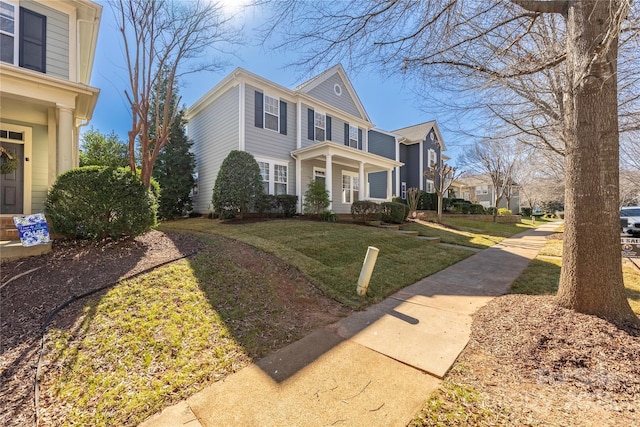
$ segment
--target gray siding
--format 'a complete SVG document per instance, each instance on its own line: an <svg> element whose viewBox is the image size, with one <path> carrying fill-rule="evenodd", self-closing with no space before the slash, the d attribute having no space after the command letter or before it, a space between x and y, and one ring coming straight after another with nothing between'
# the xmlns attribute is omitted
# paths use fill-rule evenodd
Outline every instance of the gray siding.
<svg viewBox="0 0 640 427"><path fill-rule="evenodd" d="M47 17L46 26L47 37L46 48L46 74L69 80L69 16L64 13L30 0L21 0L20 6L46 16Z"/></svg>
<svg viewBox="0 0 640 427"><path fill-rule="evenodd" d="M295 181L296 177L295 166L295 162L292 158L290 153L296 149L296 110L297 104L290 100L283 98L279 99L287 103L287 134L284 135L269 129L260 128L255 126L255 90L275 96L276 95L247 84L245 88L245 150L256 157L287 162L288 167L288 171L287 179L288 183L287 190L288 194L295 194Z"/></svg>
<svg viewBox="0 0 640 427"><path fill-rule="evenodd" d="M245 91L245 150L251 153L255 156L265 156L276 159L291 160L290 152L296 149L296 103L283 98L280 100L287 102L287 134L284 135L269 129L260 128L255 126L255 90L265 93L265 91L246 84Z"/></svg>
<svg viewBox="0 0 640 427"><path fill-rule="evenodd" d="M217 174L223 161L231 150L239 150L239 87L235 86L219 97L191 120L188 125L189 138L194 141L193 150L197 160L198 184L198 194L194 198L194 212L205 213L210 211L211 197Z"/></svg>
<svg viewBox="0 0 640 427"><path fill-rule="evenodd" d="M392 136L378 132L374 130L370 130L368 133L368 151L371 153L376 154L389 159L396 160L395 138Z"/></svg>
<svg viewBox="0 0 640 427"><path fill-rule="evenodd" d="M407 189L412 188L420 188L421 173L420 168L420 145L418 144L407 145L401 144L400 147L400 161L405 164L401 168L401 182L407 182Z"/></svg>
<svg viewBox="0 0 640 427"><path fill-rule="evenodd" d="M301 146L302 148L310 146L317 142L309 139L308 138L308 128L309 130L308 121L308 111L311 107L307 104L301 103L302 112L301 121Z"/></svg>
<svg viewBox="0 0 640 427"><path fill-rule="evenodd" d="M335 74L307 93L320 101L321 101L337 108L347 113L362 119L363 118L358 109L354 100L346 89L345 83L336 72ZM339 97L334 91L334 84L339 84L342 89L341 95Z"/></svg>
<svg viewBox="0 0 640 427"><path fill-rule="evenodd" d="M395 137L372 130L368 131L368 151L386 158L395 160L396 154L395 143L396 145ZM385 199L387 194L387 172L377 172L369 174L369 189L370 197ZM392 187L392 194L394 187Z"/></svg>
<svg viewBox="0 0 640 427"><path fill-rule="evenodd" d="M43 125L30 125L32 128L32 156L33 160L32 169L32 213L44 212L44 205L48 190L48 161L50 153L48 153L48 127Z"/></svg>
<svg viewBox="0 0 640 427"><path fill-rule="evenodd" d="M325 114L331 117L331 141L343 145L345 144L345 132L344 127L346 122L337 117L333 116L331 111L326 111ZM314 144L318 142L313 140L308 139L308 131L309 127L308 112L309 109L315 109L306 104L302 103L302 124L301 128L302 132L302 146L303 148ZM365 137L364 133L367 132L361 128L363 141ZM364 146L364 141L361 142Z"/></svg>
<svg viewBox="0 0 640 427"><path fill-rule="evenodd" d="M368 174L369 184L369 192L371 198L386 199L387 176L387 172L376 172Z"/></svg>

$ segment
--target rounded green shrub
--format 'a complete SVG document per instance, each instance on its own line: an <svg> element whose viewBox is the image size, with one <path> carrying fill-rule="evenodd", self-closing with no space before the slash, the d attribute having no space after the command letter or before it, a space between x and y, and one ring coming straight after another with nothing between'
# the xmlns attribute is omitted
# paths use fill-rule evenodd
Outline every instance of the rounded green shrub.
<svg viewBox="0 0 640 427"><path fill-rule="evenodd" d="M380 205L375 202L367 200L362 201L354 201L351 206L351 214L354 220L362 222L380 220Z"/></svg>
<svg viewBox="0 0 640 427"><path fill-rule="evenodd" d="M483 205L479 204L470 204L469 207L469 213L474 214L484 214L486 210L485 209Z"/></svg>
<svg viewBox="0 0 640 427"><path fill-rule="evenodd" d="M50 191L45 202L45 212L54 232L69 237L100 240L109 237L116 239L126 237L132 237L143 234L156 224L159 190L158 184L153 179L150 188L146 188L139 177L132 174L128 168L119 168L99 166L88 166L70 170L59 176Z"/></svg>
<svg viewBox="0 0 640 427"><path fill-rule="evenodd" d="M232 150L224 160L218 173L213 190L212 201L213 211L222 219L228 219L235 218L242 219L245 213L252 211L258 207L259 201L264 192L260 168L253 155L247 152L236 150Z"/></svg>
<svg viewBox="0 0 640 427"><path fill-rule="evenodd" d="M384 202L381 206L382 219L384 222L400 224L407 218L408 212L408 208L405 204L390 202Z"/></svg>

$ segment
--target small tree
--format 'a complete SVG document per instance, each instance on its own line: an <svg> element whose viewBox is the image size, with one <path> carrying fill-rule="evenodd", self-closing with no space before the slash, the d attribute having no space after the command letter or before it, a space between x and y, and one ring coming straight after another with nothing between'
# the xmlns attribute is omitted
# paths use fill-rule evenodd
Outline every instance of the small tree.
<svg viewBox="0 0 640 427"><path fill-rule="evenodd" d="M412 215L417 211L418 203L420 196L421 191L417 188L409 188L407 191L407 204L409 208L409 215Z"/></svg>
<svg viewBox="0 0 640 427"><path fill-rule="evenodd" d="M79 155L79 166L96 166L123 167L128 165L128 149L126 144L120 140L113 130L110 134L106 135L101 133L92 126L82 135L82 142Z"/></svg>
<svg viewBox="0 0 640 427"><path fill-rule="evenodd" d="M330 204L329 194L323 181L314 180L309 183L304 195L304 211L308 213L318 215L327 209Z"/></svg>
<svg viewBox="0 0 640 427"><path fill-rule="evenodd" d="M245 213L255 208L257 200L264 194L260 169L252 154L234 149L224 160L218 173L214 187L212 201L214 212L222 218L235 218L242 219Z"/></svg>
<svg viewBox="0 0 640 427"><path fill-rule="evenodd" d="M433 181L435 190L437 195L437 221L442 222L443 202L444 193L446 194L453 182L461 176L462 172L456 168L442 162L440 163L432 163L427 171L425 171L425 176Z"/></svg>
<svg viewBox="0 0 640 427"><path fill-rule="evenodd" d="M192 205L191 192L194 184L195 156L190 150L192 143L186 136L184 126L184 111L181 111L173 125L170 135L170 143L163 147L158 157L153 173L161 188L161 194L159 204L159 216L163 219L170 219L184 214L190 210Z"/></svg>

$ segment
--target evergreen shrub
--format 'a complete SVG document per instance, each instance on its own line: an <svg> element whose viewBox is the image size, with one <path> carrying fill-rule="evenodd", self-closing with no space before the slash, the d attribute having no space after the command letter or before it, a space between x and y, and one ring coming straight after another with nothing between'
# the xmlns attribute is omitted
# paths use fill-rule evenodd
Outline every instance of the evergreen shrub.
<svg viewBox="0 0 640 427"><path fill-rule="evenodd" d="M379 220L381 215L381 206L377 203L372 201L366 200L361 201L356 201L352 204L351 209L351 213L354 220L362 222L372 221Z"/></svg>
<svg viewBox="0 0 640 427"><path fill-rule="evenodd" d="M70 170L59 176L50 190L45 203L45 212L54 232L68 237L99 240L109 237L115 239L141 235L155 225L160 191L158 184L153 179L150 187L146 188L139 177L132 174L129 168L119 168L100 166L87 166Z"/></svg>
<svg viewBox="0 0 640 427"><path fill-rule="evenodd" d="M381 218L384 222L400 224L405 220L408 214L408 208L405 204L390 202L384 202L381 206Z"/></svg>

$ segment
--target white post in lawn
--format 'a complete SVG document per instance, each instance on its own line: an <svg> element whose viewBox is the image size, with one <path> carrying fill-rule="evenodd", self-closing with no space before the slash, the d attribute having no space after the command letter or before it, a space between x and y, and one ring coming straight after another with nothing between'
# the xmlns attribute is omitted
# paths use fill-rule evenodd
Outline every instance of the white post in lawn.
<svg viewBox="0 0 640 427"><path fill-rule="evenodd" d="M379 249L375 247L369 246L364 260L363 265L358 282L357 286L356 291L358 295L362 296L366 295L368 287L372 274L373 269L375 265L379 251Z"/></svg>

